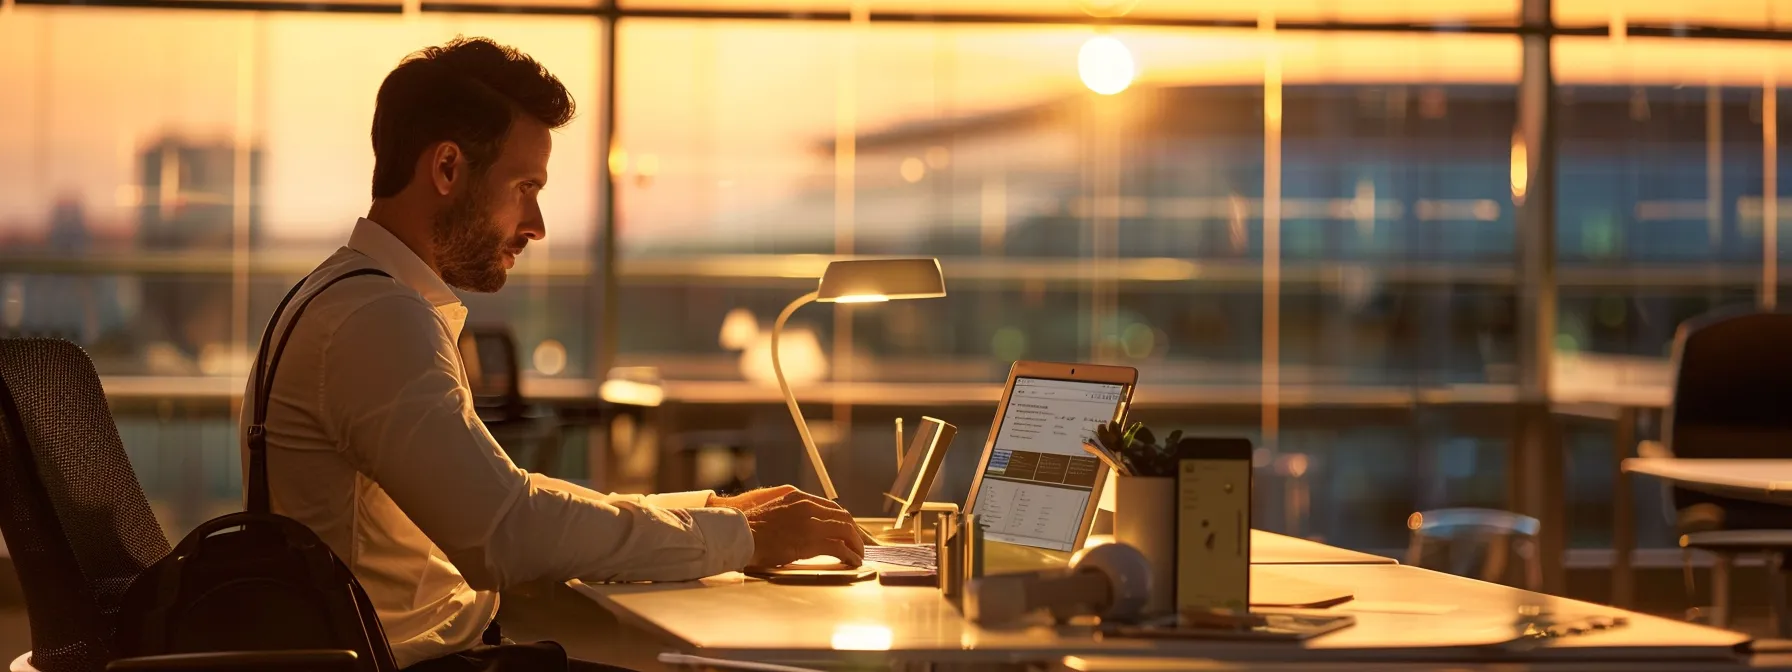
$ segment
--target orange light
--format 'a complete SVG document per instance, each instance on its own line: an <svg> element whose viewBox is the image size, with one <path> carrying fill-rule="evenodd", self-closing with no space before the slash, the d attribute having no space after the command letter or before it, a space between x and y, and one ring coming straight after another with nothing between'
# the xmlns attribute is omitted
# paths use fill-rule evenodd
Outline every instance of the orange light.
<svg viewBox="0 0 1792 672"><path fill-rule="evenodd" d="M1515 132L1511 143L1510 183L1511 191L1515 204L1523 204L1528 185L1528 153L1522 135Z"/></svg>
<svg viewBox="0 0 1792 672"><path fill-rule="evenodd" d="M886 295L877 294L866 294L862 295L850 295L842 296L833 300L836 303L869 303L886 302L891 299Z"/></svg>

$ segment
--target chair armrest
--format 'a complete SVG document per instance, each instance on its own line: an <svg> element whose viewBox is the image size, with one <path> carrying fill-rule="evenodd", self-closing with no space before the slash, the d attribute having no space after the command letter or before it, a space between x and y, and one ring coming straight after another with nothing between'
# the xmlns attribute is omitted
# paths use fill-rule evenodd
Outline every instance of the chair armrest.
<svg viewBox="0 0 1792 672"><path fill-rule="evenodd" d="M353 650L283 650L188 653L125 658L112 661L106 667L107 672L202 672L230 670L247 670L257 672L279 672L309 670L352 672L357 668L358 656Z"/></svg>
<svg viewBox="0 0 1792 672"><path fill-rule="evenodd" d="M1716 530L1685 533L1681 537L1681 546L1708 550L1751 551L1781 550L1792 549L1792 530L1746 530Z"/></svg>

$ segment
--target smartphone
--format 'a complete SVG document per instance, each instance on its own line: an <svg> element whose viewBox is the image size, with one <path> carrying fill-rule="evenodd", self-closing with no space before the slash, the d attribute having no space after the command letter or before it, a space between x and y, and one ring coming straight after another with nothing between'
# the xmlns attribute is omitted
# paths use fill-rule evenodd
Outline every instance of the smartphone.
<svg viewBox="0 0 1792 672"><path fill-rule="evenodd" d="M937 569L888 569L880 570L878 577L880 584L890 586L914 586L937 587L939 586Z"/></svg>
<svg viewBox="0 0 1792 672"><path fill-rule="evenodd" d="M1243 611L1249 608L1252 451L1250 440L1240 438L1186 438L1177 448L1176 492L1175 601L1178 612L1219 609Z"/></svg>
<svg viewBox="0 0 1792 672"><path fill-rule="evenodd" d="M879 574L875 569L860 567L861 568L837 569L747 568L743 573L750 577L763 579L772 583L795 585L846 585L875 578Z"/></svg>

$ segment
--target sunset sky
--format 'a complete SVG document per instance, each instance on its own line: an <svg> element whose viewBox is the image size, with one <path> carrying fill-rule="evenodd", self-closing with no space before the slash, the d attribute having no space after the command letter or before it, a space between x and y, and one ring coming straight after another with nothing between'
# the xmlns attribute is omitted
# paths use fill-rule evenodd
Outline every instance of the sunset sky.
<svg viewBox="0 0 1792 672"><path fill-rule="evenodd" d="M595 20L463 14L396 16L20 7L0 20L0 234L38 230L56 197L78 197L96 228L130 229L136 153L165 135L229 144L239 130L265 153L262 216L275 238L329 241L340 238L365 207L372 158L366 135L378 82L408 51L461 34L488 36L530 52L564 80L580 104L580 116L558 135L545 206L556 241L584 242L596 225L600 31ZM727 226L764 226L752 213L778 212L798 192L832 184L833 160L818 150L835 135L840 114L852 114L861 133L917 121L948 119L1088 93L1077 78L1076 55L1093 28L706 21L629 19L621 27L619 70L623 230L626 241L710 235ZM1270 54L1280 58L1286 83L1515 83L1519 74L1518 40L1502 36L1376 34L1116 29L1139 65L1137 86L1259 83ZM1759 86L1767 76L1792 75L1792 52L1769 44L1566 37L1556 42L1560 82ZM1347 18L1403 18L1423 13L1414 3L1392 2L1352 11ZM1610 15L1613 3L1561 1L1561 13L1585 20ZM1783 3L1750 0L1718 3L1742 19L1780 10ZM1507 2L1457 2L1462 17L1496 16ZM1277 5L1290 16L1322 16L1331 2L1287 2ZM830 218L783 223L827 235ZM1135 12L1163 11L1171 5L1146 1ZM1202 5L1222 14L1250 3ZM706 0L705 6L744 6L734 0ZM898 8L922 6L912 1L875 5ZM1632 17L1652 14L1628 2Z"/></svg>

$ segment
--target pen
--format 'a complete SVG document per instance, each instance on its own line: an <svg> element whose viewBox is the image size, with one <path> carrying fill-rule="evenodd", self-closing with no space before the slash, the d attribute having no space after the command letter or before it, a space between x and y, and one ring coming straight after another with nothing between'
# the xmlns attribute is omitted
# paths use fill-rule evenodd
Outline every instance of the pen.
<svg viewBox="0 0 1792 672"><path fill-rule="evenodd" d="M711 667L725 669L748 670L759 672L823 672L815 669L746 661L738 661L705 657L675 653L661 653L658 657L659 662L674 665Z"/></svg>
<svg viewBox="0 0 1792 672"><path fill-rule="evenodd" d="M1127 476L1131 475L1128 470L1122 467L1116 459L1103 449L1091 443L1084 443L1083 447L1085 451L1096 457L1114 471L1117 475Z"/></svg>
<svg viewBox="0 0 1792 672"><path fill-rule="evenodd" d="M903 428L903 421L901 417L896 417L894 423L895 428L896 462L899 471L902 467L905 447L904 443Z"/></svg>

